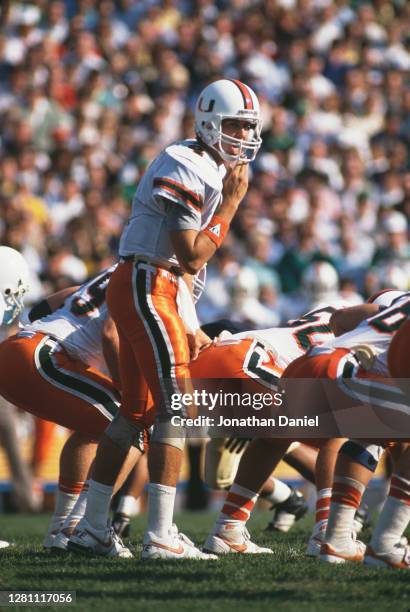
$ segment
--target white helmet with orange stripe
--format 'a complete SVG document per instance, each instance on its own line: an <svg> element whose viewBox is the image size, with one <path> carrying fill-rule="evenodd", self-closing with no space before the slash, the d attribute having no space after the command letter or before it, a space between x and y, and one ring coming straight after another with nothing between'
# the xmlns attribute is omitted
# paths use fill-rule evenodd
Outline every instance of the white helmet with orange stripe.
<svg viewBox="0 0 410 612"><path fill-rule="evenodd" d="M216 151L225 161L232 162L240 161L245 162L253 161L262 143L261 134L262 123L258 98L251 88L238 80L220 79L206 86L199 96L195 111L195 128L197 136L207 145ZM234 119L249 124L245 127L248 131L246 141L223 133L223 121L227 119ZM227 152L234 147L235 153Z"/></svg>
<svg viewBox="0 0 410 612"><path fill-rule="evenodd" d="M370 296L367 300L368 303L373 303L384 308L390 307L394 301L406 293L395 289L384 289Z"/></svg>

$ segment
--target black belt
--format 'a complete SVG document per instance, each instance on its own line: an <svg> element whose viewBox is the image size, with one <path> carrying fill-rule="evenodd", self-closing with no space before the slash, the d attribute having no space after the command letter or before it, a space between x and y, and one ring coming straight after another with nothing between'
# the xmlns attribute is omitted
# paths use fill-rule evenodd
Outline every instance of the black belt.
<svg viewBox="0 0 410 612"><path fill-rule="evenodd" d="M151 263L142 259L140 260L136 260L135 263L142 263L153 266L154 267L161 268L165 269L174 275L178 277L183 276L184 273L179 267L175 266L171 266L168 268L165 266L160 264L152 263ZM122 256L119 258L123 261L134 261L135 255L129 255L125 256Z"/></svg>

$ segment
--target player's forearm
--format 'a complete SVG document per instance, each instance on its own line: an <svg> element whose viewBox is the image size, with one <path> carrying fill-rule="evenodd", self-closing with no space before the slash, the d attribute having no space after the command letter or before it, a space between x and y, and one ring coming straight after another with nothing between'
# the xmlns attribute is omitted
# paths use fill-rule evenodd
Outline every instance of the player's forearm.
<svg viewBox="0 0 410 612"><path fill-rule="evenodd" d="M374 304L361 304L361 305L345 308L337 311L332 314L329 324L335 336L339 336L355 328L364 320L378 313L380 309L378 305Z"/></svg>
<svg viewBox="0 0 410 612"><path fill-rule="evenodd" d="M233 201L227 199L227 201L223 201L210 221L207 227L198 232L189 230L182 232L172 232L171 237L176 254L182 268L190 275L195 275L212 257L217 249L223 241L238 207Z"/></svg>

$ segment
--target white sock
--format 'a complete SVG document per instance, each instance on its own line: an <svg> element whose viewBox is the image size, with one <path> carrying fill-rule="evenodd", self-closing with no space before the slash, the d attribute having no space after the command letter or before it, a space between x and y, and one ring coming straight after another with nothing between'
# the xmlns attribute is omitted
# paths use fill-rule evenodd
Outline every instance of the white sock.
<svg viewBox="0 0 410 612"><path fill-rule="evenodd" d="M114 486L105 485L91 479L90 479L85 513L84 517L93 528L97 530L102 530L107 528L108 519L112 494Z"/></svg>
<svg viewBox="0 0 410 612"><path fill-rule="evenodd" d="M218 533L221 527L226 527L228 524L230 529L234 527L241 527L246 524L257 500L259 496L257 492L253 491L234 483L231 487L225 499L221 512L217 518L214 528L214 532Z"/></svg>
<svg viewBox="0 0 410 612"><path fill-rule="evenodd" d="M176 488L151 482L148 486L148 531L153 533L160 538L164 538L168 537L173 521L173 515L176 492Z"/></svg>
<svg viewBox="0 0 410 612"><path fill-rule="evenodd" d="M266 495L263 494L260 496L273 504L278 504L283 502L287 500L291 493L291 488L287 484L280 480L274 477L270 477L270 479L273 483L274 487L272 492Z"/></svg>
<svg viewBox="0 0 410 612"><path fill-rule="evenodd" d="M354 517L365 488L363 484L353 478L336 476L334 479L330 508L325 540L334 547L339 550L351 545Z"/></svg>
<svg viewBox="0 0 410 612"><path fill-rule="evenodd" d="M371 547L377 552L389 552L398 543L406 528L410 519L410 507L409 503L410 495L410 481L394 473L391 480L389 496L387 498L376 525L370 543Z"/></svg>
<svg viewBox="0 0 410 612"><path fill-rule="evenodd" d="M55 510L53 515L49 526L48 533L51 533L60 530L62 525L64 521L71 511L75 504L79 496L79 493L67 493L62 491L58 488L56 495L56 503Z"/></svg>
<svg viewBox="0 0 410 612"><path fill-rule="evenodd" d="M87 499L89 488L89 481L86 481L82 490L72 510L65 520L62 526L62 530L67 530L71 531L82 518L84 517L86 509L87 503Z"/></svg>
<svg viewBox="0 0 410 612"><path fill-rule="evenodd" d="M410 518L410 505L398 499L392 497L388 497L385 503L382 511L380 515L371 538L370 545L375 552L390 552L399 541L409 522Z"/></svg>
<svg viewBox="0 0 410 612"><path fill-rule="evenodd" d="M135 516L139 513L140 509L140 500L131 495L125 495L120 498L117 509L117 512L121 513L128 516Z"/></svg>

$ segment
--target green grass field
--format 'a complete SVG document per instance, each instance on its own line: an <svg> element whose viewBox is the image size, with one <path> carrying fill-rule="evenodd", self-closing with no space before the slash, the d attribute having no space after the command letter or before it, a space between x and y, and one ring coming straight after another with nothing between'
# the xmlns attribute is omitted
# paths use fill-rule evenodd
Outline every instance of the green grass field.
<svg viewBox="0 0 410 612"><path fill-rule="evenodd" d="M113 612L141 610L248 610L302 611L380 610L410 611L410 577L407 571L370 570L358 565L331 566L303 558L304 546L311 524L311 517L303 520L287 535L263 532L269 513L259 512L250 522L250 529L256 542L274 548L275 556L260 556L232 555L215 562L140 562L138 553L145 522L145 517L134 519L132 535L129 542L136 550L136 560L123 560L79 557L72 554L55 557L42 550L41 543L49 516L0 515L0 538L12 541L16 544L12 549L0 551L0 590L76 590L76 609ZM210 513L191 513L177 516L178 525L197 543L201 544L214 518Z"/></svg>

